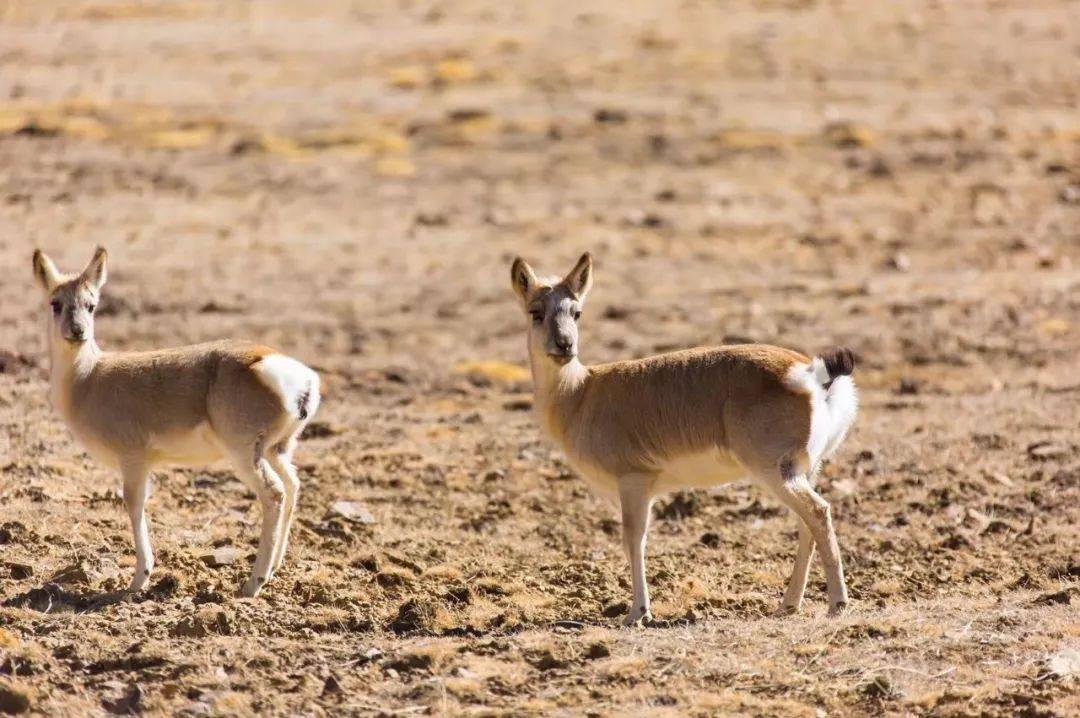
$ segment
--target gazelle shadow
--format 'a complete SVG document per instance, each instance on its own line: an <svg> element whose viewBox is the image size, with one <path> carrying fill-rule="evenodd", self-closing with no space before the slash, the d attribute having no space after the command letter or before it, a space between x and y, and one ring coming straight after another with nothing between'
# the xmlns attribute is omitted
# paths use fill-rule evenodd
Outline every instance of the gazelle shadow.
<svg viewBox="0 0 1080 718"><path fill-rule="evenodd" d="M70 589L54 582L48 582L39 587L33 588L4 601L3 607L24 608L43 613L85 613L96 612L125 601L138 602L162 599L173 593L176 587L176 581L172 576L166 575L147 591L135 593L126 590L102 591Z"/></svg>

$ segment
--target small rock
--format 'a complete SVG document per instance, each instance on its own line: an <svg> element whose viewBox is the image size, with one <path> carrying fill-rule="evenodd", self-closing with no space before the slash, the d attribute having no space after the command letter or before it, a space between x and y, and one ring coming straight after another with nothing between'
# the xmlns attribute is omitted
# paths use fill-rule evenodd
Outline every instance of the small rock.
<svg viewBox="0 0 1080 718"><path fill-rule="evenodd" d="M824 129L823 134L826 142L840 149L849 149L861 147L867 147L873 144L876 140L874 133L868 128L844 121L829 123Z"/></svg>
<svg viewBox="0 0 1080 718"><path fill-rule="evenodd" d="M715 549L721 545L721 538L716 532L707 532L699 538L700 543L709 548Z"/></svg>
<svg viewBox="0 0 1080 718"><path fill-rule="evenodd" d="M601 642L594 642L586 649L585 657L590 660L594 660L611 656L610 648Z"/></svg>
<svg viewBox="0 0 1080 718"><path fill-rule="evenodd" d="M33 576L33 569L30 565L14 562L8 562L6 565L10 577L14 580L24 580Z"/></svg>
<svg viewBox="0 0 1080 718"><path fill-rule="evenodd" d="M1069 184L1061 190L1059 197L1061 201L1066 204L1080 204L1080 184Z"/></svg>
<svg viewBox="0 0 1080 718"><path fill-rule="evenodd" d="M375 517L361 503L353 501L337 501L331 505L328 515L332 517L339 517L351 522L365 524L371 524L375 523Z"/></svg>
<svg viewBox="0 0 1080 718"><path fill-rule="evenodd" d="M391 669L400 673L407 674L416 671L422 671L429 670L434 664L432 655L421 653L409 653L390 660L385 663L386 668Z"/></svg>
<svg viewBox="0 0 1080 718"><path fill-rule="evenodd" d="M65 567L56 572L50 579L51 582L63 585L73 584L82 585L87 585L92 581L85 567L80 563L76 563Z"/></svg>
<svg viewBox="0 0 1080 718"><path fill-rule="evenodd" d="M896 391L897 394L902 395L915 395L919 393L920 387L919 382L913 378L903 377L900 381Z"/></svg>
<svg viewBox="0 0 1080 718"><path fill-rule="evenodd" d="M0 713L8 715L17 715L29 712L33 703L31 694L28 689L5 680L0 680Z"/></svg>
<svg viewBox="0 0 1080 718"><path fill-rule="evenodd" d="M618 601L603 607L602 615L609 618L613 618L625 615L628 610L626 602L622 601Z"/></svg>
<svg viewBox="0 0 1080 718"><path fill-rule="evenodd" d="M626 122L628 118L627 112L619 109L605 108L599 108L594 113L593 118L596 123L611 124L621 124Z"/></svg>
<svg viewBox="0 0 1080 718"><path fill-rule="evenodd" d="M1039 460L1046 460L1063 457L1069 453L1069 448L1049 441L1041 441L1027 446L1027 453L1031 458Z"/></svg>
<svg viewBox="0 0 1080 718"><path fill-rule="evenodd" d="M438 227L446 226L450 223L446 214L439 212L420 212L415 216L414 223L419 226Z"/></svg>
<svg viewBox="0 0 1080 718"><path fill-rule="evenodd" d="M132 683L122 697L115 701L106 702L104 705L111 713L122 715L136 714L142 712L143 689L136 683Z"/></svg>
<svg viewBox="0 0 1080 718"><path fill-rule="evenodd" d="M528 411L532 409L533 405L532 399L527 397L521 397L517 398L511 399L502 404L504 409L510 411Z"/></svg>
<svg viewBox="0 0 1080 718"><path fill-rule="evenodd" d="M1070 586L1060 591L1044 594L1036 598L1033 603L1037 605L1051 605L1055 604L1072 605L1073 594L1080 592L1074 587Z"/></svg>
<svg viewBox="0 0 1080 718"><path fill-rule="evenodd" d="M895 271L902 272L910 271L911 265L910 259L905 253L899 252L891 256L886 262L886 267Z"/></svg>
<svg viewBox="0 0 1080 718"><path fill-rule="evenodd" d="M526 656L526 661L539 670L545 671L564 668L569 665L568 661L555 655L551 650L545 648Z"/></svg>
<svg viewBox="0 0 1080 718"><path fill-rule="evenodd" d="M1068 679L1071 678L1080 678L1080 651L1072 648L1065 648L1052 655L1047 661L1047 665L1050 671L1055 677Z"/></svg>
<svg viewBox="0 0 1080 718"><path fill-rule="evenodd" d="M892 169L883 157L876 155L867 168L867 173L871 176L877 178L887 178L892 177L893 173Z"/></svg>
<svg viewBox="0 0 1080 718"><path fill-rule="evenodd" d="M325 679L322 694L323 698L329 695L336 695L342 693L342 688L337 678L332 674Z"/></svg>
<svg viewBox="0 0 1080 718"><path fill-rule="evenodd" d="M228 566L235 564L239 558L240 554L239 549L232 547L220 547L215 549L211 552L200 557L203 563L208 566L214 568Z"/></svg>

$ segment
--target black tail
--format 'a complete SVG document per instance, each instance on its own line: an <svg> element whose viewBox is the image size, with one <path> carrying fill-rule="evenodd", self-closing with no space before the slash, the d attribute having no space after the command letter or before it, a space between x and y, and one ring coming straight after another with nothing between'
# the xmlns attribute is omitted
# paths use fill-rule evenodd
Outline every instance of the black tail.
<svg viewBox="0 0 1080 718"><path fill-rule="evenodd" d="M822 352L820 356L829 375L830 381L840 376L849 375L853 373L855 366L855 358L854 354L850 349L838 347Z"/></svg>
<svg viewBox="0 0 1080 718"><path fill-rule="evenodd" d="M309 415L309 410L312 393L312 388L310 386L300 393L297 398L297 406L299 418L302 421L306 420Z"/></svg>

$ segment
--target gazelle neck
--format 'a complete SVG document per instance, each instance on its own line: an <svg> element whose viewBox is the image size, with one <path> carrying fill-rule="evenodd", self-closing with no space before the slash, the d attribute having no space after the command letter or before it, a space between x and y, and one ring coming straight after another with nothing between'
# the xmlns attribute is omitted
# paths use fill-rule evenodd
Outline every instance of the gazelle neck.
<svg viewBox="0 0 1080 718"><path fill-rule="evenodd" d="M73 344L64 340L54 328L50 327L49 338L51 398L54 406L65 418L70 411L73 389L75 385L89 376L103 354L93 338L80 344Z"/></svg>
<svg viewBox="0 0 1080 718"><path fill-rule="evenodd" d="M589 376L589 369L576 357L565 364L561 365L551 359L541 347L534 346L534 342L530 338L529 345L530 364L534 382L535 408L543 426L553 437L560 438L566 421L572 413L584 392Z"/></svg>

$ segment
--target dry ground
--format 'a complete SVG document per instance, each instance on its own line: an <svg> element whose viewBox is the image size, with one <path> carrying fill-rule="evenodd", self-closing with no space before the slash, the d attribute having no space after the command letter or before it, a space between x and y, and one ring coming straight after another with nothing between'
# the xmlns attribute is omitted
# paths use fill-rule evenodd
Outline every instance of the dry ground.
<svg viewBox="0 0 1080 718"><path fill-rule="evenodd" d="M1077 651L1080 349L1080 7L1077 2L513 2L184 2L0 2L0 671L0 709L62 716L142 711L148 714L929 715L1066 716L1080 711L1068 650ZM508 287L508 261L519 252L547 271L565 271L584 248L597 255L597 284L583 324L585 359L596 361L747 338L814 351L838 343L857 349L864 408L856 430L823 476L847 563L854 610L828 621L818 569L802 616L772 618L794 556L794 522L769 498L746 486L671 497L657 505L649 567L658 625L633 631L617 628L629 585L613 511L591 496L533 425L521 316ZM112 268L97 332L107 349L149 348L238 334L275 344L318 367L326 383L326 402L298 456L304 484L290 557L262 598L236 599L248 563L211 569L201 558L219 545L252 556L258 513L239 483L225 470L160 472L150 513L159 566L149 593L116 603L109 594L127 584L134 556L115 478L78 449L48 404L42 301L31 281L30 248L44 246L68 269L86 262L95 242L111 249ZM369 526L327 514L335 500L362 501L376 518Z"/></svg>

